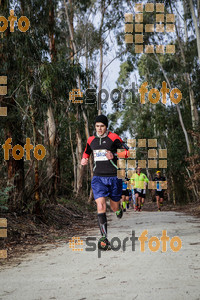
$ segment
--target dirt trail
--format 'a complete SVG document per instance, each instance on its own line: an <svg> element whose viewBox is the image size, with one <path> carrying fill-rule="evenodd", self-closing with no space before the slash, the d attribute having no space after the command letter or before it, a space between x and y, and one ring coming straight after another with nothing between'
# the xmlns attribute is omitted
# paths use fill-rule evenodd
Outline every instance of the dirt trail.
<svg viewBox="0 0 200 300"><path fill-rule="evenodd" d="M200 299L200 241L199 237L200 225L200 219L177 212L147 212L135 213L130 209L120 221L113 214L109 214L109 238L118 237L122 241L127 237L126 252L121 248L117 251L112 250L106 252L86 251L87 246L83 235L83 252L73 251L66 243L55 249L35 254L30 254L17 266L0 269L0 300L45 300L49 299L66 300L120 299L133 300L159 299L166 300L192 299L196 300ZM163 230L167 230L168 237L178 236L182 241L182 248L177 252L173 252L170 247L170 242L167 242L167 251L162 253L162 242L157 252L153 252L148 249L148 240L145 245L145 252L140 252L140 241L135 241L135 251L132 250L132 243L130 239L133 229L138 238L146 228L148 232L148 239L154 236L161 237ZM87 237L98 237L100 233L96 230L87 231ZM117 247L117 241L113 245Z"/></svg>

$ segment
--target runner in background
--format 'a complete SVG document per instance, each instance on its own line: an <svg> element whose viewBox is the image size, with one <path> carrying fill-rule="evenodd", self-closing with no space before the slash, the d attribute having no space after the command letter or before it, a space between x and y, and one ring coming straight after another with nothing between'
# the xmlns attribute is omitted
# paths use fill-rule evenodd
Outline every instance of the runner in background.
<svg viewBox="0 0 200 300"><path fill-rule="evenodd" d="M135 202L136 202L134 210L137 211L141 211L141 199L146 197L146 183L150 182L149 181L147 177L144 173L141 173L141 168L139 167L136 168L136 173L134 173L131 177L131 184L132 184L134 188L135 198Z"/></svg>
<svg viewBox="0 0 200 300"><path fill-rule="evenodd" d="M152 180L157 182L156 186L155 193L157 204L158 211L161 211L161 207L159 207L163 205L164 195L164 191L161 187L159 181L164 181L166 180L164 176L161 176L161 171L157 171L156 173L156 177Z"/></svg>
<svg viewBox="0 0 200 300"><path fill-rule="evenodd" d="M126 179L124 179L122 183L122 192L121 201L123 209L123 212L127 212L126 211L127 204L129 204L129 189L127 187L127 183L128 183Z"/></svg>
<svg viewBox="0 0 200 300"><path fill-rule="evenodd" d="M125 210L129 208L129 203L131 195L131 192L129 188L128 187L128 183L129 179L128 178L124 178L126 179L123 179L122 186L122 196L121 201L124 213L125 212L127 211Z"/></svg>

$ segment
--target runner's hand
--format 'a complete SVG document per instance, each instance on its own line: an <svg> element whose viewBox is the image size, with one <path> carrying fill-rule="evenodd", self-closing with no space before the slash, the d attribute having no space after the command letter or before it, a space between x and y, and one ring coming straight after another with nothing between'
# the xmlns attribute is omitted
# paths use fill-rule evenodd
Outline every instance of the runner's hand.
<svg viewBox="0 0 200 300"><path fill-rule="evenodd" d="M110 160L114 158L114 156L112 152L107 150L106 155L106 157Z"/></svg>
<svg viewBox="0 0 200 300"><path fill-rule="evenodd" d="M83 166L88 164L88 158L82 158L81 162L81 166L82 164Z"/></svg>

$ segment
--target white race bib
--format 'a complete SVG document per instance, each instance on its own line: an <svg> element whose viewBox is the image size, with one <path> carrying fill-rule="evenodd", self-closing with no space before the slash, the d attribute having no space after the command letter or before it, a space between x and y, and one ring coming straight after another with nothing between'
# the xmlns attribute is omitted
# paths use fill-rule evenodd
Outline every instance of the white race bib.
<svg viewBox="0 0 200 300"><path fill-rule="evenodd" d="M94 155L94 161L105 161L109 159L107 158L106 155L107 150L106 149L103 149L99 150L95 150L93 151Z"/></svg>
<svg viewBox="0 0 200 300"><path fill-rule="evenodd" d="M142 189L137 188L137 191L141 193Z"/></svg>

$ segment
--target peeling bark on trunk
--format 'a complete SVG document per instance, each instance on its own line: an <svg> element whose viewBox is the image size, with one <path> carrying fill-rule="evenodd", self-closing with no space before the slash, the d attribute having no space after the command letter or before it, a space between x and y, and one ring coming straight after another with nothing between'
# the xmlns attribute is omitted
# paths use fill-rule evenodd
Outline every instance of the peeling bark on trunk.
<svg viewBox="0 0 200 300"><path fill-rule="evenodd" d="M55 145L56 131L56 127L54 118L51 106L48 109L47 114L48 120L47 118L48 128L49 142L50 146L54 146Z"/></svg>
<svg viewBox="0 0 200 300"><path fill-rule="evenodd" d="M59 169L59 163L58 150L59 140L56 131L56 124L52 108L50 105L47 112L47 118L48 116L47 122L48 130L47 130L49 142L48 141L49 147L47 159L47 176L52 179L49 182L50 185L49 190L49 198L50 198L52 202L56 203L56 194L57 188L58 178L60 178ZM52 63L56 61L56 57L55 36L54 29L55 25L55 21L54 4L52 0L50 0L49 3L49 49ZM53 88L52 91L52 103L55 103L55 93Z"/></svg>
<svg viewBox="0 0 200 300"><path fill-rule="evenodd" d="M48 150L47 169L47 174L48 178L52 178L51 179L49 182L50 185L48 191L49 198L50 198L52 202L55 202L55 191L56 193L55 185L56 165L56 149L55 145L56 135L56 128L55 121L51 107L49 107L47 113L48 118L47 121L47 128L48 146Z"/></svg>

